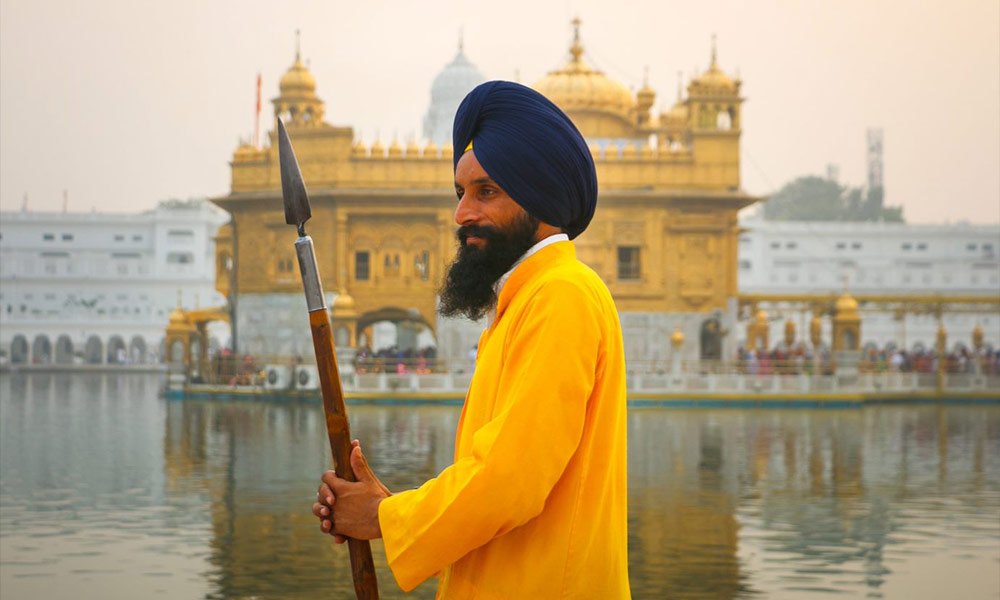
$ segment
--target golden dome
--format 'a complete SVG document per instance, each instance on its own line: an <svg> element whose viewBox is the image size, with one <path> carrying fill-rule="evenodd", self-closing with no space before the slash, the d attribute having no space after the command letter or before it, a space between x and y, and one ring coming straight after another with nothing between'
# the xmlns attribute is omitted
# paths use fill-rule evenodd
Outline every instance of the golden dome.
<svg viewBox="0 0 1000 600"><path fill-rule="evenodd" d="M689 86L689 92L698 95L733 95L738 93L739 83L728 76L720 69L717 63L717 55L714 35L712 45L711 63L709 69L699 77L694 79Z"/></svg>
<svg viewBox="0 0 1000 600"><path fill-rule="evenodd" d="M331 308L335 311L353 311L356 307L356 302L346 291L342 291L334 300Z"/></svg>
<svg viewBox="0 0 1000 600"><path fill-rule="evenodd" d="M435 143L431 139L424 148L423 153L423 158L437 158L439 149Z"/></svg>
<svg viewBox="0 0 1000 600"><path fill-rule="evenodd" d="M671 343L674 348L680 348L684 341L685 337L683 333L679 328L675 328L675 329L671 336Z"/></svg>
<svg viewBox="0 0 1000 600"><path fill-rule="evenodd" d="M362 140L358 139L355 143L352 148L352 155L356 157L367 157L367 149L364 144Z"/></svg>
<svg viewBox="0 0 1000 600"><path fill-rule="evenodd" d="M315 79L302 62L297 53L295 62L284 75L280 78L279 88L282 96L311 96L315 95L316 83Z"/></svg>
<svg viewBox="0 0 1000 600"><path fill-rule="evenodd" d="M383 158L385 154L385 148L377 138L371 147L371 157L376 158Z"/></svg>
<svg viewBox="0 0 1000 600"><path fill-rule="evenodd" d="M171 325L180 324L186 324L187 320L182 309L178 307L169 315L169 322Z"/></svg>
<svg viewBox="0 0 1000 600"><path fill-rule="evenodd" d="M566 112L577 110L598 111L612 114L631 122L635 107L635 100L628 88L623 84L607 77L601 72L590 67L582 58L583 49L579 37L579 19L575 19L573 23L575 28L574 40L570 50L571 58L563 68L551 71L531 87L541 93Z"/></svg>
<svg viewBox="0 0 1000 600"><path fill-rule="evenodd" d="M758 323L767 323L768 319L767 314L765 310L761 309L757 313L755 318Z"/></svg>
<svg viewBox="0 0 1000 600"><path fill-rule="evenodd" d="M411 138L410 142L406 145L406 156L410 158L418 158L420 155L420 148L415 139Z"/></svg>
<svg viewBox="0 0 1000 600"><path fill-rule="evenodd" d="M688 107L682 102L678 102L666 112L662 114L661 119L662 122L672 124L683 124L687 122L688 118Z"/></svg>
<svg viewBox="0 0 1000 600"><path fill-rule="evenodd" d="M389 147L388 152L389 157L399 157L403 154L403 147L395 137Z"/></svg>
<svg viewBox="0 0 1000 600"><path fill-rule="evenodd" d="M857 313L858 307L858 302L845 291L843 295L836 301L836 314L840 315L853 312Z"/></svg>

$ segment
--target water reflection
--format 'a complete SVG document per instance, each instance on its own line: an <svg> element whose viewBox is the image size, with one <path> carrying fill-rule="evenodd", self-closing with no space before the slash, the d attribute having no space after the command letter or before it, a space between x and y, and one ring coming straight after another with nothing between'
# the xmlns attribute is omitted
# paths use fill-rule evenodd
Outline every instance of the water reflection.
<svg viewBox="0 0 1000 600"><path fill-rule="evenodd" d="M969 597L995 598L1000 592L1000 407L915 406L833 411L638 409L629 414L630 576L635 598L826 598L830 596L905 598ZM329 462L321 407L313 403L163 401L156 376L68 375L4 375L0 377L0 582L3 597L132 598L138 588L166 597L275 598L350 597L352 588L346 550L318 534L309 510L318 475ZM351 406L352 425L376 470L391 489L408 489L433 476L450 463L459 410L453 407ZM385 565L383 548L377 541L372 545L384 598L402 597ZM406 598L433 598L433 581Z"/></svg>

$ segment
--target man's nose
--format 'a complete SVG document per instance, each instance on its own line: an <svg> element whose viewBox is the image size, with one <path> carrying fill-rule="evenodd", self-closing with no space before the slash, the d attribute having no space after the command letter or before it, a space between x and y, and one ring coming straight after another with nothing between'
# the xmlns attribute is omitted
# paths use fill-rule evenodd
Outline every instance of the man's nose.
<svg viewBox="0 0 1000 600"><path fill-rule="evenodd" d="M466 191L460 199L455 214L455 223L460 226L475 223L478 219L478 213L474 207L474 203L469 197L469 195Z"/></svg>

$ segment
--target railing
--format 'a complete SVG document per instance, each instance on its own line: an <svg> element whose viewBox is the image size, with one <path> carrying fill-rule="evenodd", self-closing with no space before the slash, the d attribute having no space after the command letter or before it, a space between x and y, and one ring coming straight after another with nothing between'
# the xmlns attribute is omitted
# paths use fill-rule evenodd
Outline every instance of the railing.
<svg viewBox="0 0 1000 600"><path fill-rule="evenodd" d="M846 394L934 394L938 389L939 375L935 373L873 371L860 368L849 373L832 372L821 365L818 375L801 361L777 362L749 373L746 364L709 361L683 363L678 371L668 371L660 366L655 370L642 368L647 365L633 361L628 364L627 388L630 394L688 394L692 396L728 396ZM470 383L474 369L471 360L395 359L356 361L341 366L341 378L345 391L363 393L419 393L464 394ZM190 383L278 390L316 390L315 364L303 358L228 355L211 358L209 372L188 377ZM989 373L945 373L941 381L943 391L951 393L986 391L1000 391L1000 375ZM304 377L298 372L302 369L307 370Z"/></svg>

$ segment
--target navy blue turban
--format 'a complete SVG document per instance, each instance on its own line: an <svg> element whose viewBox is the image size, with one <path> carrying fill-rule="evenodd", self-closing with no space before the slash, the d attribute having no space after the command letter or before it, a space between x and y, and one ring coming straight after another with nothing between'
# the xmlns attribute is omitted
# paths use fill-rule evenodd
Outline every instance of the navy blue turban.
<svg viewBox="0 0 1000 600"><path fill-rule="evenodd" d="M453 131L454 163L456 167L464 149L472 143L476 158L492 179L530 215L546 223L564 229L572 239L584 231L593 217L597 198L597 182L595 166L589 149L583 137L567 115L543 95L523 85L505 81L491 81L479 85L468 94L459 107L455 118Z"/></svg>

